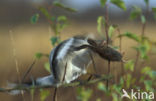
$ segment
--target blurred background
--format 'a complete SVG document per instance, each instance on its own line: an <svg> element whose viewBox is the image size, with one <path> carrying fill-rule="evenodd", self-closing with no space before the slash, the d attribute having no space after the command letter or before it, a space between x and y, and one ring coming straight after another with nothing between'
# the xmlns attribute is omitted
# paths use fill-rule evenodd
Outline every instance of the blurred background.
<svg viewBox="0 0 156 101"><path fill-rule="evenodd" d="M30 65L33 61L35 52L41 52L47 54L49 54L52 49L53 48L51 44L50 39L54 34L49 24L44 15L40 14L39 21L35 24L31 24L30 20L31 16L35 13L41 13L37 8L41 6L51 7L53 0L0 0L0 87L5 87L7 84L7 82L17 82L17 76L13 54L13 49L9 33L12 33L15 41L14 47L16 50L16 57L17 57L20 75L23 75L26 70ZM69 7L75 8L79 11L75 13L71 13L56 7L57 8L52 8L51 13L53 15L66 15L69 21L68 27L65 28L61 33L61 41L71 37L75 35L86 33L93 33L98 36L97 29L97 17L105 15L105 7L101 8L99 0L57 0L60 2ZM143 10L143 12L146 12L146 6L143 0L124 0L127 7L127 11L124 11L112 4L109 4L109 24L118 24L122 33L127 32L125 31L130 31L137 34L141 34L141 25L140 20L130 21L129 16L131 10L134 5L141 7ZM147 18L147 24L145 32L147 36L156 41L156 22L151 11L152 7L156 6L156 0L150 0L149 5L149 13ZM44 68L44 64L49 59L44 57L36 63L34 67L29 76L33 76L35 78L44 76L49 74ZM62 88L58 94L58 101L68 101L69 99L72 101L76 101L75 88ZM124 58L127 60L130 59L134 59L136 55L135 51L131 49L131 46L135 45L136 43L130 40L124 39L123 42L123 52L125 52ZM12 96L5 93L0 93L0 99L3 101L21 101L23 97L19 96ZM106 61L104 61L99 58L96 59L96 64L98 68L98 73L106 73L107 69L105 67ZM150 55L150 60L146 63L154 69L156 69L156 65L155 61L156 57L155 55ZM93 99L90 101L95 101L94 97L95 98L99 97L103 97L103 94L95 90ZM118 67L118 63L112 64L112 69L116 69L116 73L120 74ZM29 93L25 93L25 101L30 101L30 97ZM35 93L35 101L39 101L38 93ZM120 43L116 40L115 43L117 45ZM49 97L50 100L53 97ZM27 80L30 78L28 76ZM94 85L90 86L93 87ZM53 90L50 91L53 92Z"/></svg>

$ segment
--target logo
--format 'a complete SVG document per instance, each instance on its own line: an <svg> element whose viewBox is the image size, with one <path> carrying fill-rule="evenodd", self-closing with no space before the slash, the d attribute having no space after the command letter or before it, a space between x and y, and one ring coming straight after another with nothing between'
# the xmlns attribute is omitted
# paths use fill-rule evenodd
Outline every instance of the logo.
<svg viewBox="0 0 156 101"><path fill-rule="evenodd" d="M142 92L139 90L135 91L132 89L131 88L131 92L129 95L128 92L124 89L122 89L123 94L122 95L121 97L123 98L134 99L154 99L154 92Z"/></svg>

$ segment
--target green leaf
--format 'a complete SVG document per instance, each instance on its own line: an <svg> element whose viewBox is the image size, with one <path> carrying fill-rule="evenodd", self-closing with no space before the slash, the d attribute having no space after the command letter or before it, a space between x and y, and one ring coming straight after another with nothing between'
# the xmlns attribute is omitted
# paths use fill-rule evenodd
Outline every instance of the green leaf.
<svg viewBox="0 0 156 101"><path fill-rule="evenodd" d="M124 1L122 0L110 0L110 2L114 4L125 11L126 11L126 7Z"/></svg>
<svg viewBox="0 0 156 101"><path fill-rule="evenodd" d="M64 9L71 12L77 12L77 10L73 8L70 8L56 1L57 2L53 2L53 6L54 4L56 6Z"/></svg>
<svg viewBox="0 0 156 101"><path fill-rule="evenodd" d="M142 75L140 78L139 82L141 83L144 82L145 78L145 75Z"/></svg>
<svg viewBox="0 0 156 101"><path fill-rule="evenodd" d="M34 24L38 21L39 17L39 14L37 13L33 15L30 20L32 24Z"/></svg>
<svg viewBox="0 0 156 101"><path fill-rule="evenodd" d="M63 21L66 22L67 20L66 16L60 16L56 19L59 21Z"/></svg>
<svg viewBox="0 0 156 101"><path fill-rule="evenodd" d="M151 9L153 10L152 11L156 13L156 7L155 7Z"/></svg>
<svg viewBox="0 0 156 101"><path fill-rule="evenodd" d="M51 21L55 21L56 19L56 17L52 16L51 19Z"/></svg>
<svg viewBox="0 0 156 101"><path fill-rule="evenodd" d="M66 16L59 16L57 19L58 22L57 25L58 30L61 30L65 28L67 24L67 20Z"/></svg>
<svg viewBox="0 0 156 101"><path fill-rule="evenodd" d="M111 38L112 37L115 30L116 29L112 26L110 26L108 32L109 38Z"/></svg>
<svg viewBox="0 0 156 101"><path fill-rule="evenodd" d="M151 80L145 80L144 83L146 90L147 91L152 91L153 90L152 85L153 84Z"/></svg>
<svg viewBox="0 0 156 101"><path fill-rule="evenodd" d="M130 14L130 19L133 20L140 16L142 12L141 8L137 7L138 6L133 6L133 9Z"/></svg>
<svg viewBox="0 0 156 101"><path fill-rule="evenodd" d="M150 78L153 78L151 79L156 80L156 71L152 70L149 74Z"/></svg>
<svg viewBox="0 0 156 101"><path fill-rule="evenodd" d="M97 98L96 101L103 101L99 98Z"/></svg>
<svg viewBox="0 0 156 101"><path fill-rule="evenodd" d="M154 13L154 18L156 21L156 13Z"/></svg>
<svg viewBox="0 0 156 101"><path fill-rule="evenodd" d="M156 80L156 71L152 70L151 67L145 66L147 67L145 67L141 70L141 74L142 73L149 76L151 79Z"/></svg>
<svg viewBox="0 0 156 101"><path fill-rule="evenodd" d="M129 74L127 74L126 81L126 87L129 88L131 84L132 76Z"/></svg>
<svg viewBox="0 0 156 101"><path fill-rule="evenodd" d="M107 1L108 0L100 0L101 5L102 7L105 6L105 5Z"/></svg>
<svg viewBox="0 0 156 101"><path fill-rule="evenodd" d="M112 86L112 90L113 90L120 94L121 92L121 90L123 86L122 84L115 84L113 85Z"/></svg>
<svg viewBox="0 0 156 101"><path fill-rule="evenodd" d="M105 25L105 20L103 16L99 16L97 20L97 30L99 34L102 34L102 25Z"/></svg>
<svg viewBox="0 0 156 101"><path fill-rule="evenodd" d="M51 37L50 41L51 39L51 43L54 47L55 45L59 40L59 37L55 36Z"/></svg>
<svg viewBox="0 0 156 101"><path fill-rule="evenodd" d="M51 19L51 16L46 8L42 7L39 8L39 9L44 16L46 16L47 19Z"/></svg>
<svg viewBox="0 0 156 101"><path fill-rule="evenodd" d="M120 101L118 99L118 95L116 93L112 93L113 101Z"/></svg>
<svg viewBox="0 0 156 101"><path fill-rule="evenodd" d="M133 71L134 69L134 61L133 60L129 60L125 65L124 63L124 68L127 70Z"/></svg>
<svg viewBox="0 0 156 101"><path fill-rule="evenodd" d="M144 40L144 42L140 44L136 47L135 48L136 50L140 52L142 60L143 59L148 59L148 53L151 47L149 42L146 40Z"/></svg>
<svg viewBox="0 0 156 101"><path fill-rule="evenodd" d="M140 42L140 40L139 36L138 36L135 34L128 32L125 33L120 35L119 37L127 37L134 40L138 42Z"/></svg>
<svg viewBox="0 0 156 101"><path fill-rule="evenodd" d="M151 11L153 11L155 20L156 20L156 7L151 9L153 10Z"/></svg>
<svg viewBox="0 0 156 101"><path fill-rule="evenodd" d="M107 89L105 85L101 82L99 82L97 88L102 91L107 92Z"/></svg>
<svg viewBox="0 0 156 101"><path fill-rule="evenodd" d="M121 47L118 46L110 46L114 49L117 50Z"/></svg>
<svg viewBox="0 0 156 101"><path fill-rule="evenodd" d="M120 80L120 84L122 88L124 85L124 80L121 76Z"/></svg>
<svg viewBox="0 0 156 101"><path fill-rule="evenodd" d="M89 101L89 97L90 98L92 94L92 90L90 89L86 89L83 87L78 87L77 90L77 96L78 94L77 98L78 100L85 101Z"/></svg>
<svg viewBox="0 0 156 101"><path fill-rule="evenodd" d="M145 74L149 74L147 73L151 72L151 68L147 66L145 67L141 70L141 73Z"/></svg>
<svg viewBox="0 0 156 101"><path fill-rule="evenodd" d="M55 35L59 35L62 29L63 30L68 24L68 22L66 16L59 16L56 18L50 19L54 21L56 20L56 22L52 27L55 33Z"/></svg>
<svg viewBox="0 0 156 101"><path fill-rule="evenodd" d="M35 89L31 89L30 92L31 96L31 100L34 101L34 95Z"/></svg>
<svg viewBox="0 0 156 101"><path fill-rule="evenodd" d="M146 4L147 6L149 4L149 0L144 0L144 1Z"/></svg>
<svg viewBox="0 0 156 101"><path fill-rule="evenodd" d="M144 15L141 15L141 20L142 24L145 24L146 23L146 19Z"/></svg>
<svg viewBox="0 0 156 101"><path fill-rule="evenodd" d="M145 45L140 45L137 47L135 48L140 52L141 56L141 58L146 59L148 58L147 53L147 49Z"/></svg>
<svg viewBox="0 0 156 101"><path fill-rule="evenodd" d="M51 73L51 71L49 62L46 62L44 65L45 69L50 73Z"/></svg>
<svg viewBox="0 0 156 101"><path fill-rule="evenodd" d="M43 54L39 52L35 54L35 56L38 60L39 59L43 56Z"/></svg>
<svg viewBox="0 0 156 101"><path fill-rule="evenodd" d="M50 95L50 91L49 90L45 90L41 89L40 92L40 99L41 101L45 101L46 98Z"/></svg>

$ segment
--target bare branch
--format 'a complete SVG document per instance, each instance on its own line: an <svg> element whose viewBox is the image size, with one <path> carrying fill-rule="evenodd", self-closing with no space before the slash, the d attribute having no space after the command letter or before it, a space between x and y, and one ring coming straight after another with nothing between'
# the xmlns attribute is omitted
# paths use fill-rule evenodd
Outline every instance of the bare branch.
<svg viewBox="0 0 156 101"><path fill-rule="evenodd" d="M97 75L97 71L95 63L93 56L91 52L89 52L90 57L92 61L93 67L94 70Z"/></svg>
<svg viewBox="0 0 156 101"><path fill-rule="evenodd" d="M67 84L61 84L63 85L59 87L72 87L81 86L94 84L98 82L107 80L112 78L112 76L110 75L105 75L101 76L95 79L88 81L75 82ZM26 86L21 85L17 86L13 88L0 88L0 92L7 92L15 90L29 90L34 89L49 88L57 88L54 86L50 85L46 85L42 86L44 85L40 86L35 85L33 86Z"/></svg>
<svg viewBox="0 0 156 101"><path fill-rule="evenodd" d="M24 81L26 77L29 73L33 67L36 62L36 60L33 61L33 62L25 73L23 77L21 82L25 82Z"/></svg>
<svg viewBox="0 0 156 101"><path fill-rule="evenodd" d="M58 88L55 88L54 91L53 101L57 101L57 92Z"/></svg>

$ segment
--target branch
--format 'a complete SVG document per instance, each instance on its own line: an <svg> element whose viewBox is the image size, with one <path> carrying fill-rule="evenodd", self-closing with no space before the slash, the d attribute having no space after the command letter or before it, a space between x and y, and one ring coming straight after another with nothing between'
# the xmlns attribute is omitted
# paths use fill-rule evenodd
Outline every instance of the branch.
<svg viewBox="0 0 156 101"><path fill-rule="evenodd" d="M28 69L28 71L27 69L23 77L21 82L23 83L26 77L29 73L33 67L36 62L36 60L33 60L33 62Z"/></svg>
<svg viewBox="0 0 156 101"><path fill-rule="evenodd" d="M105 76L101 76L95 79L88 81L80 81L67 84L64 84L59 87L72 87L81 86L93 84L98 82L107 80L112 78L112 76L110 75L103 75ZM0 92L7 92L15 90L29 90L33 89L48 88L56 88L56 87L51 85L37 86L38 85L30 86L26 86L20 85L18 86L17 86L13 88L0 88Z"/></svg>

